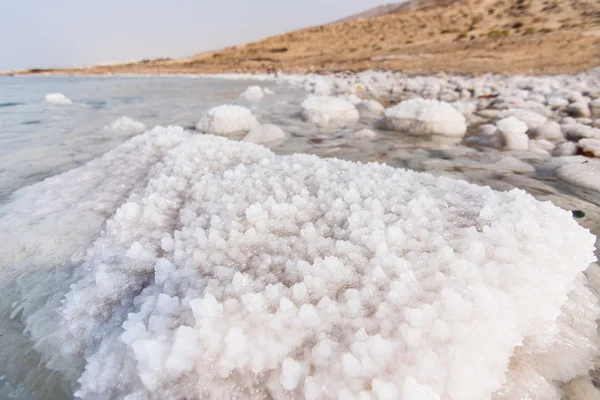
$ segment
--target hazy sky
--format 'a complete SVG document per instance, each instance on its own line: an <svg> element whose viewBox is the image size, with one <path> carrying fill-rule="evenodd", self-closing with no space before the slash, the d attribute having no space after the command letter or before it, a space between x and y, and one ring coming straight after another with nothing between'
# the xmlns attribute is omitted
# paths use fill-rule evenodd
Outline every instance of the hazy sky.
<svg viewBox="0 0 600 400"><path fill-rule="evenodd" d="M132 0L0 0L0 70L40 67L57 67L89 65L106 62L125 61L146 58L187 56L203 51L255 40L271 35L303 27L326 23L386 2L384 0Z"/></svg>

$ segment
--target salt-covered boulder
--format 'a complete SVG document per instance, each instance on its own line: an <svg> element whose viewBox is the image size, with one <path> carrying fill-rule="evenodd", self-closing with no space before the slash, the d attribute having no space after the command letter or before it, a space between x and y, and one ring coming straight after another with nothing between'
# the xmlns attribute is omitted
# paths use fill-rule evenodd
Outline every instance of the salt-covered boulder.
<svg viewBox="0 0 600 400"><path fill-rule="evenodd" d="M552 108L553 109L561 109L569 105L569 101L568 100L561 97L553 96L548 98L547 102L548 106Z"/></svg>
<svg viewBox="0 0 600 400"><path fill-rule="evenodd" d="M548 121L543 124L535 128L528 131L528 133L531 137L538 138L542 138L548 140L553 140L557 141L565 139L564 138L560 124L555 121Z"/></svg>
<svg viewBox="0 0 600 400"><path fill-rule="evenodd" d="M72 100L65 96L64 94L60 93L47 93L45 97L45 102L50 104L59 105L70 105L73 103Z"/></svg>
<svg viewBox="0 0 600 400"><path fill-rule="evenodd" d="M262 144L277 142L282 140L286 137L285 133L279 126L271 124L264 124L259 126L252 128L243 140L247 142Z"/></svg>
<svg viewBox="0 0 600 400"><path fill-rule="evenodd" d="M360 115L354 105L345 100L339 98L327 96L316 96L310 95L301 104L302 110L301 115L305 120L322 127L340 127L354 124L359 120Z"/></svg>
<svg viewBox="0 0 600 400"><path fill-rule="evenodd" d="M566 108L566 112L571 116L575 118L586 118L591 116L590 108L586 102L582 101L578 101L571 104Z"/></svg>
<svg viewBox="0 0 600 400"><path fill-rule="evenodd" d="M590 102L589 104L591 116L594 118L600 118L600 98L599 98Z"/></svg>
<svg viewBox="0 0 600 400"><path fill-rule="evenodd" d="M379 117L384 113L385 109L378 101L374 100L364 100L357 104L356 103L356 107L362 118L363 117Z"/></svg>
<svg viewBox="0 0 600 400"><path fill-rule="evenodd" d="M530 110L520 109L510 109L502 111L498 114L497 118L501 119L509 117L514 117L525 123L529 129L534 129L544 124L548 120L545 116Z"/></svg>
<svg viewBox="0 0 600 400"><path fill-rule="evenodd" d="M527 150L529 139L526 133L528 129L527 125L522 121L512 116L496 121L496 125L504 140L505 148L509 150Z"/></svg>
<svg viewBox="0 0 600 400"><path fill-rule="evenodd" d="M133 135L141 133L146 130L146 126L142 123L125 116L122 116L112 122L104 128L105 131L121 135Z"/></svg>
<svg viewBox="0 0 600 400"><path fill-rule="evenodd" d="M251 129L260 125L257 120L252 114L250 110L244 107L235 105L222 105L210 109L206 116L201 119L196 126L196 130L202 132L223 135L251 130Z"/></svg>
<svg viewBox="0 0 600 400"><path fill-rule="evenodd" d="M571 124L565 124L561 125L561 128L564 133L566 138L573 141L578 141L583 138L589 138L600 139L600 129L589 126L582 124L576 123Z"/></svg>
<svg viewBox="0 0 600 400"><path fill-rule="evenodd" d="M552 155L556 157L569 156L571 156L577 154L578 148L577 144L578 143L566 141L568 142L563 142L557 145L553 151L552 150Z"/></svg>
<svg viewBox="0 0 600 400"><path fill-rule="evenodd" d="M373 163L364 164L306 155L278 156L263 147L209 135L191 135L178 128L162 128L138 136L91 163L27 188L11 200L10 213L0 213L0 225L12 228L0 231L4 254L0 259L0 279L23 287L34 270L28 290L19 290L19 314L41 358L28 363L57 371L52 377L77 388L77 397L98 399L307 398L491 399L498 392L506 399L529 398L560 399L560 385L588 372L598 351L596 324L600 310L582 272L594 259L595 237L573 219L571 213L518 190L500 193L484 187ZM36 243L30 232L52 228L53 252L39 251L49 240L45 235ZM13 348L2 341L3 354ZM30 205L43 204L32 214Z"/></svg>
<svg viewBox="0 0 600 400"><path fill-rule="evenodd" d="M376 139L377 135L375 132L369 129L362 129L357 131L353 133L354 138L362 140L371 140Z"/></svg>
<svg viewBox="0 0 600 400"><path fill-rule="evenodd" d="M577 144L578 147L584 155L592 157L596 157L600 158L600 139L580 139Z"/></svg>
<svg viewBox="0 0 600 400"><path fill-rule="evenodd" d="M498 130L498 129L495 125L491 124L484 124L477 127L477 134L480 136L492 136L496 134Z"/></svg>
<svg viewBox="0 0 600 400"><path fill-rule="evenodd" d="M529 140L528 147L530 150L538 153L545 154L551 154L551 153L554 149L556 147L554 143L548 140L544 139L535 139L533 140Z"/></svg>
<svg viewBox="0 0 600 400"><path fill-rule="evenodd" d="M239 97L249 101L255 102L259 101L263 99L265 95L265 93L261 87L259 86L249 86L245 91L241 93Z"/></svg>
<svg viewBox="0 0 600 400"><path fill-rule="evenodd" d="M389 130L397 131L413 135L438 135L450 137L463 137L467 129L465 117L449 104L435 100L417 98L404 101L397 105L387 109L384 114L383 127Z"/></svg>

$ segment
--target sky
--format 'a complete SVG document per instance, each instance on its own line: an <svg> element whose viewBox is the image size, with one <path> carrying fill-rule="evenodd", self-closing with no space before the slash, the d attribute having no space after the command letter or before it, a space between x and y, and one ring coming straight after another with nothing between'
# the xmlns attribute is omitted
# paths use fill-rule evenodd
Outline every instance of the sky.
<svg viewBox="0 0 600 400"><path fill-rule="evenodd" d="M200 52L248 42L299 28L327 23L384 3L384 0L137 0L0 0L0 70L83 66L148 58L189 56Z"/></svg>

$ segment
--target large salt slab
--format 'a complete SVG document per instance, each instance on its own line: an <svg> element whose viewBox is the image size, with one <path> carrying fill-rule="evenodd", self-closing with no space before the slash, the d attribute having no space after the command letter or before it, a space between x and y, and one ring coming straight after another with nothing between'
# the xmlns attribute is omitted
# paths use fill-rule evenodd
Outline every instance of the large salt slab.
<svg viewBox="0 0 600 400"><path fill-rule="evenodd" d="M248 131L260 125L257 120L253 115L250 110L244 107L235 105L220 105L209 110L208 114L201 119L196 126L196 130L202 132L220 135L225 135L244 131Z"/></svg>
<svg viewBox="0 0 600 400"><path fill-rule="evenodd" d="M13 228L0 231L5 254L0 261L0 279L11 279L24 290L14 304L26 304L19 315L47 365L77 387L77 396L84 399L125 398L129 399L276 398L337 399L347 397L422 399L500 399L531 398L560 399L560 384L588 371L597 348L595 320L600 316L596 299L586 286L583 271L594 259L594 236L577 224L570 213L518 190L502 193L462 182L373 163L362 164L307 155L278 156L263 147L210 135L190 135L177 128L157 128L121 145L101 159L23 190L1 212L0 225ZM32 242L29 233L42 228L52 232L43 243ZM130 168L132 150L142 152ZM24 280L33 271L34 281Z"/></svg>
<svg viewBox="0 0 600 400"><path fill-rule="evenodd" d="M462 137L466 132L466 119L451 105L447 103L434 100L416 98L404 101L397 105L387 109L384 114L383 126L387 129L402 132L413 135L437 135L453 137Z"/></svg>
<svg viewBox="0 0 600 400"><path fill-rule="evenodd" d="M108 124L104 129L109 132L121 135L130 135L142 133L146 130L146 126L142 123L125 116L123 116Z"/></svg>
<svg viewBox="0 0 600 400"><path fill-rule="evenodd" d="M575 187L579 195L600 206L600 160L593 159L585 162L568 164L560 167L556 170L557 177L563 181Z"/></svg>
<svg viewBox="0 0 600 400"><path fill-rule="evenodd" d="M351 103L345 100L339 98L327 96L316 96L310 95L301 104L302 110L301 114L304 119L317 125L323 127L340 127L354 124L359 120L360 115L355 106Z"/></svg>
<svg viewBox="0 0 600 400"><path fill-rule="evenodd" d="M60 93L47 93L45 97L45 102L50 104L61 105L68 105L72 104L72 100L65 96L64 94Z"/></svg>

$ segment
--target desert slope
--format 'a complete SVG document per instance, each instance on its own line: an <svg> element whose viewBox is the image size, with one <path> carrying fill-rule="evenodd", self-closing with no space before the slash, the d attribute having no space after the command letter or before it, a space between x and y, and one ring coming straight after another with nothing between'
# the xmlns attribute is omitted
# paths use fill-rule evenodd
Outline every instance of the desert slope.
<svg viewBox="0 0 600 400"><path fill-rule="evenodd" d="M406 4L394 13L377 17L309 28L267 38L263 40L178 60L165 60L59 71L69 73L194 73L283 71L288 72L307 72L353 71L376 68L410 72L494 73L567 73L585 70L600 64L600 2L593 0L457 0L425 0Z"/></svg>

